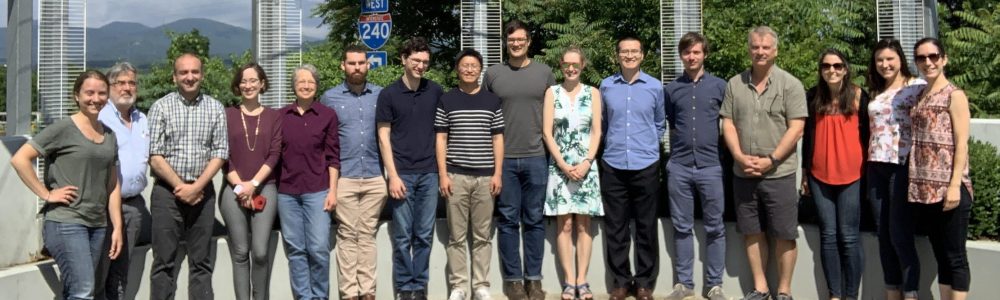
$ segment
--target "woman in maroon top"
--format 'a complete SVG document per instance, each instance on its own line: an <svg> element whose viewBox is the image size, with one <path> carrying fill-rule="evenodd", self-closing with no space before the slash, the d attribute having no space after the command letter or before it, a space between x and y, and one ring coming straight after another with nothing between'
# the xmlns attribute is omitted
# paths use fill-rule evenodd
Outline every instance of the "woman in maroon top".
<svg viewBox="0 0 1000 300"><path fill-rule="evenodd" d="M339 151L338 118L334 110L316 101L318 78L316 68L311 65L303 65L294 70L292 79L296 100L279 111L282 121L281 175L279 181L279 213L292 290L295 299L329 299L330 230L331 214L336 206L337 184L340 166Z"/></svg>
<svg viewBox="0 0 1000 300"><path fill-rule="evenodd" d="M268 299L269 257L274 253L269 253L270 237L277 210L277 190L273 173L279 159L282 141L280 116L277 110L264 107L259 103L259 96L268 90L267 76L261 66L255 63L249 63L238 69L231 84L231 91L242 99L241 104L225 109L230 156L224 167L226 182L222 189L219 204L221 214L228 230L229 246L233 267L233 275L236 299Z"/></svg>

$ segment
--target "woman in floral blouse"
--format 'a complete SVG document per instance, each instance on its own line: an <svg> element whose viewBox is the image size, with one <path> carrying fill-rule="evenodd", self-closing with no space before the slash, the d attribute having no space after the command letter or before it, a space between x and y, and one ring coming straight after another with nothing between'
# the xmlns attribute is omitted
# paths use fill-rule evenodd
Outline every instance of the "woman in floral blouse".
<svg viewBox="0 0 1000 300"><path fill-rule="evenodd" d="M915 64L928 82L911 113L913 136L913 148L910 154L910 170L909 200L914 207L914 219L924 226L933 248L938 267L938 282L942 299L959 300L966 299L970 282L970 271L965 244L973 197L973 188L969 173L968 141L969 137L970 112L966 94L946 78L944 68L948 62L948 57L941 42L935 38L924 38L916 43L914 49Z"/></svg>
<svg viewBox="0 0 1000 300"><path fill-rule="evenodd" d="M889 38L879 41L873 51L869 65L867 77L871 95L875 95L867 106L870 124L870 135L865 176L867 181L868 197L875 213L878 230L880 258L883 269L883 277L886 287L886 299L897 300L906 295L906 299L916 299L919 276L919 262L911 234L903 234L912 230L913 220L906 201L907 169L906 161L910 150L910 124L909 111L925 82L911 74L902 48L898 40Z"/></svg>

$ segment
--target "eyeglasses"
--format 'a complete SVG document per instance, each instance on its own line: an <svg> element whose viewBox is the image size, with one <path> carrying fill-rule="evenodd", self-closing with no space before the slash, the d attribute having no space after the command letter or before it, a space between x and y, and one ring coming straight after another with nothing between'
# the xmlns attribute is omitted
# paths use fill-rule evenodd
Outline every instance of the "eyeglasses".
<svg viewBox="0 0 1000 300"><path fill-rule="evenodd" d="M915 62L918 63L924 63L929 59L931 63L937 63L940 59L942 56L938 53L931 53L933 54L923 55L916 55L915 58Z"/></svg>
<svg viewBox="0 0 1000 300"><path fill-rule="evenodd" d="M477 64L462 64L464 65L459 65L458 68L459 70L468 71L476 71L481 69L481 65Z"/></svg>
<svg viewBox="0 0 1000 300"><path fill-rule="evenodd" d="M247 79L244 79L240 81L240 84L256 84L260 82L260 80L256 78L251 78Z"/></svg>
<svg viewBox="0 0 1000 300"><path fill-rule="evenodd" d="M135 87L137 86L137 82L135 81L117 81L112 84L113 85L123 87Z"/></svg>
<svg viewBox="0 0 1000 300"><path fill-rule="evenodd" d="M820 66L820 70L823 71L828 70L832 68L837 71L841 71L844 70L845 66L843 63L836 63L832 64L826 63L821 63Z"/></svg>
<svg viewBox="0 0 1000 300"><path fill-rule="evenodd" d="M619 55L629 55L629 54L633 55L637 55L641 53L641 50L639 49L620 49L618 52Z"/></svg>
<svg viewBox="0 0 1000 300"><path fill-rule="evenodd" d="M582 69L582 64L578 63L561 63L562 68L567 69L571 67L578 70Z"/></svg>
<svg viewBox="0 0 1000 300"><path fill-rule="evenodd" d="M429 60L421 60L414 58L407 58L411 65L418 66L418 65L427 66L429 65Z"/></svg>
<svg viewBox="0 0 1000 300"><path fill-rule="evenodd" d="M511 44L520 43L525 43L529 40L526 38L508 38L507 41L507 43Z"/></svg>

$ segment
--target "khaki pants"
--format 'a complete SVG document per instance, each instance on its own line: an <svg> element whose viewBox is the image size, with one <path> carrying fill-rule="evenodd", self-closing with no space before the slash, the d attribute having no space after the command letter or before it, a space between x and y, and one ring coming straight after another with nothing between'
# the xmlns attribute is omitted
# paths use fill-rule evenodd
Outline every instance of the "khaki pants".
<svg viewBox="0 0 1000 300"><path fill-rule="evenodd" d="M451 288L467 289L469 282L468 278L467 253L468 234L471 230L471 239L473 289L481 287L490 287L487 276L490 264L492 247L492 216L494 208L494 199L490 193L490 176L474 176L449 173L452 183L452 196L447 199L447 215L450 234L448 244L446 249L448 261L449 284Z"/></svg>
<svg viewBox="0 0 1000 300"><path fill-rule="evenodd" d="M337 235L337 251L336 256L338 267L338 282L341 297L352 297L360 295L375 294L376 272L376 256L377 250L375 238L378 219L387 199L387 190L385 178L380 177L358 179L348 178L340 178L338 182L336 216L339 225Z"/></svg>

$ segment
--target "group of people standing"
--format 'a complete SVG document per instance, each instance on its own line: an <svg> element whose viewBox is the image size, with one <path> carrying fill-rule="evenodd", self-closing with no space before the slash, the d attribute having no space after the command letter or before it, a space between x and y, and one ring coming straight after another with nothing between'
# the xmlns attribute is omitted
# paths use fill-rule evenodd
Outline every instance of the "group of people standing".
<svg viewBox="0 0 1000 300"><path fill-rule="evenodd" d="M693 230L696 198L700 203L706 235L705 297L728 300L721 289L726 261L722 146L732 154L737 225L743 235L754 287L743 299L791 299L791 279L796 259L798 201L796 171L803 168L803 188L816 202L821 228L821 260L831 299L857 299L862 267L858 231L861 195L866 192L876 214L887 299L915 299L920 269L913 243L914 226L927 223L937 261L943 299L964 299L969 287L969 272L964 244L973 190L968 175L968 100L943 74L948 58L937 39L920 40L913 53L924 80L911 75L898 40L882 40L872 53L867 91L853 84L846 56L829 49L818 60L819 84L807 93L798 79L775 65L779 35L764 25L747 34L751 68L725 81L704 70L709 41L698 33L686 33L677 44L685 73L665 85L639 68L646 52L639 38L623 37L615 45L620 71L592 87L580 81L588 60L583 49L568 46L559 60L563 81L557 83L550 67L528 57L532 34L524 22L510 21L504 31L508 57L504 63L486 67L479 52L466 48L453 61L459 86L448 91L423 76L431 64L431 49L421 37L408 40L399 52L405 74L385 88L367 82L366 48L346 46L342 59L343 83L319 95L317 68L306 64L293 70L294 102L278 110L262 106L258 99L270 86L263 68L253 62L237 69L230 89L242 102L228 109L201 90L202 66L200 58L188 53L175 59L173 77L178 89L155 102L147 116L135 108L137 70L126 62L113 66L107 76L91 70L79 75L72 91L81 111L44 129L16 153L11 162L26 185L45 202L44 243L60 267L65 299L121 298L127 285L128 260L143 222L152 222L151 299L173 299L183 242L190 269L189 299L212 299L212 238L216 199L227 229L237 299L266 299L269 293L271 229L279 218L295 299L328 299L331 221L336 218L339 299L374 299L376 290L376 229L383 206L390 210L394 291L397 299L426 299L430 253L438 198L446 202L449 300L492 299L489 280L494 213L503 291L509 299L545 299L541 275L545 234L544 216L555 216L557 232L555 247L563 282L561 299L593 299L587 276L592 247L592 217L603 217L610 299L652 299L659 266L657 210L664 166L673 234L675 284L667 299L695 299ZM774 237L780 278L773 294L764 274L768 250L766 234ZM147 164L154 176L149 212L140 193L146 186ZM48 165L42 182L35 176L29 161L44 156ZM804 132L803 162L800 167L795 148ZM222 169L224 184L216 190L211 179ZM662 145L671 153L661 164ZM627 254L634 245L634 267Z"/></svg>

